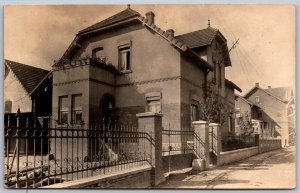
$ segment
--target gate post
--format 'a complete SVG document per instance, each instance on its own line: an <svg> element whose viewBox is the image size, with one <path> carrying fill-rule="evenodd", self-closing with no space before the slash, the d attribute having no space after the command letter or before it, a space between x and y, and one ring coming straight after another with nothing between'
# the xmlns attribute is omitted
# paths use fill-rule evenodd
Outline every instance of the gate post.
<svg viewBox="0 0 300 193"><path fill-rule="evenodd" d="M151 160L151 161L153 168L151 176L152 180L151 184L154 186L159 184L164 181L165 181L165 178L163 174L162 161L162 115L160 114L155 113L151 112L147 112L145 113L141 113L136 115L138 118L138 126L139 130L144 130L142 131L146 132L151 135L155 142L155 144L153 148L151 147L151 143L149 148L145 151L150 152Z"/></svg>
<svg viewBox="0 0 300 193"><path fill-rule="evenodd" d="M198 135L200 139L203 143L203 147L200 148L200 150L203 154L204 155L203 159L205 160L205 168L208 168L210 163L209 152L209 130L208 123L205 121L193 121L192 124L194 128L194 132ZM201 141L200 144L202 144Z"/></svg>

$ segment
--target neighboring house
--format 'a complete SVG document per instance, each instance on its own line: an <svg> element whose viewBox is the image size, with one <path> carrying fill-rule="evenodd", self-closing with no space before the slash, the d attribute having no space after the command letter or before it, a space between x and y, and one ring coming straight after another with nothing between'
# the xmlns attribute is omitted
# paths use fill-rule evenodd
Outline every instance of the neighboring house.
<svg viewBox="0 0 300 193"><path fill-rule="evenodd" d="M50 71L12 61L6 59L4 62L5 67L4 84L4 96L5 110L4 118L5 132L8 127L6 126L17 126L17 113L19 114L19 126L23 128L26 127L33 128L34 126L37 128L48 128L50 125L50 118L52 110L52 77ZM45 138L42 143L39 139L34 144L34 140L28 140L28 148L27 152L30 156L36 153L40 154L42 152L46 153L48 148L48 139ZM9 145L8 153L15 153L16 142L14 138L9 139ZM20 148L18 152L22 154L26 153L25 147L26 141L22 137L19 141ZM43 151L41 151L41 147L43 147ZM21 111L18 113L18 109Z"/></svg>
<svg viewBox="0 0 300 193"><path fill-rule="evenodd" d="M153 12L148 12L145 17L128 7L128 8L100 22L80 31L63 55L53 66L53 117L59 123L79 123L83 121L86 128L93 128L95 124L110 119L119 123L137 126L137 119L136 114L149 111L162 114L163 125L166 129L170 125L170 129L190 129L192 121L199 120L199 101L203 100L206 83L212 80L230 113L223 132L231 132L234 127L232 116L234 112L234 89L240 90L235 84L225 79L225 68L231 64L227 46L227 42L223 35L216 29L209 27L205 29L174 37L174 30L164 31L155 25L155 16Z"/></svg>
<svg viewBox="0 0 300 193"><path fill-rule="evenodd" d="M294 112L294 96L292 88L288 87L284 87L272 88L270 86L266 89L261 88L257 82L254 87L247 93L246 93L244 97L253 103L261 108L270 118L274 120L276 124L275 126L274 137L280 136L282 140L282 145L289 145L289 140L290 132L291 128L295 128L295 125L289 124L288 112L291 114L290 119L295 117L292 112ZM293 120L289 122L294 122Z"/></svg>
<svg viewBox="0 0 300 193"><path fill-rule="evenodd" d="M52 77L50 71L8 60L3 61L5 65L4 88L4 98L5 108L4 110L5 114L13 113L17 113L18 107L21 113L35 113L35 117L42 117L51 116L52 108Z"/></svg>
<svg viewBox="0 0 300 193"><path fill-rule="evenodd" d="M249 100L240 95L236 95L235 98L235 131L236 135L247 134L252 134L250 135L259 134L263 138L267 138L275 136L279 134L274 133L275 131L276 122L265 112L257 105Z"/></svg>

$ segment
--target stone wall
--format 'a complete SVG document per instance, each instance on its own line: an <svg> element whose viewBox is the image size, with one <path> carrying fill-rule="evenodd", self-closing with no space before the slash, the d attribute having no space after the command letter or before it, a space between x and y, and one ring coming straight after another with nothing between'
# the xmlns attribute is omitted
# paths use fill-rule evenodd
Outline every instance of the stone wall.
<svg viewBox="0 0 300 193"><path fill-rule="evenodd" d="M116 188L147 188L151 186L151 175L152 167L148 165L147 166L143 166L117 172L108 174L94 176L72 181L56 184L48 186L45 186L45 188L56 188L54 189L61 188Z"/></svg>
<svg viewBox="0 0 300 193"><path fill-rule="evenodd" d="M221 165L230 163L244 159L250 157L259 153L259 148L257 147L250 147L252 148L247 148L241 149L225 152L221 152L219 157L218 158L218 165Z"/></svg>

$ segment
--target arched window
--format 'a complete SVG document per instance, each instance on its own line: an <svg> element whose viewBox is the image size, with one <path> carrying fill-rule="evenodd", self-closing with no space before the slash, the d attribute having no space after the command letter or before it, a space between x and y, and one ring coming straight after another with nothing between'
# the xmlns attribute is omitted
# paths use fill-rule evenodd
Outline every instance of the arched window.
<svg viewBox="0 0 300 193"><path fill-rule="evenodd" d="M103 47L98 47L92 50L92 58L98 60L103 60L105 58L104 51Z"/></svg>

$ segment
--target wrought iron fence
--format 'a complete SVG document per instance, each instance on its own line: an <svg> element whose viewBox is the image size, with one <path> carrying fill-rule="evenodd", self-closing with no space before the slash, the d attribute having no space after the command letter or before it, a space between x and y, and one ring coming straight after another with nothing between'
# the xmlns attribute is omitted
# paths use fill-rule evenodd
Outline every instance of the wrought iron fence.
<svg viewBox="0 0 300 193"><path fill-rule="evenodd" d="M257 146L257 142L255 139L255 137L250 135L248 136L238 135L240 136L231 135L229 136L222 136L221 143L222 141L222 151L229 151L239 149L252 147Z"/></svg>
<svg viewBox="0 0 300 193"><path fill-rule="evenodd" d="M150 134L144 131L138 131L137 128L114 125L100 124L93 129L84 129L80 126L49 128L17 127L5 127L5 187L28 188L35 188L45 186L56 183L84 178L90 176L99 175L143 165L148 163L152 164L152 150L154 141Z"/></svg>
<svg viewBox="0 0 300 193"><path fill-rule="evenodd" d="M197 157L202 158L204 157L204 144L199 136L192 130L172 130L168 129L170 130L162 130L162 155L164 156L177 154L194 153Z"/></svg>

